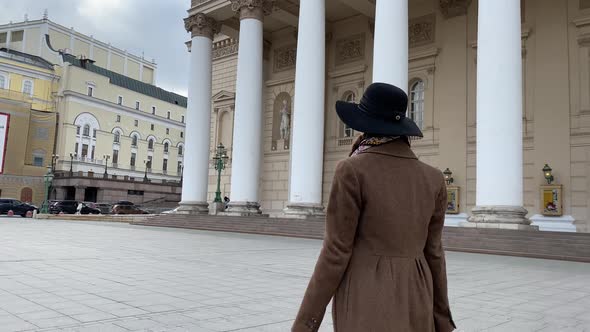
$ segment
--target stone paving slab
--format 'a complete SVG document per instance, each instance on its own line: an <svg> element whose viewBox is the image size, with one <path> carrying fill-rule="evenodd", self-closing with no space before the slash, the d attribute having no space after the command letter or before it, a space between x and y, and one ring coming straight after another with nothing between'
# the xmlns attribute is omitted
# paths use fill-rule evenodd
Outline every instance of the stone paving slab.
<svg viewBox="0 0 590 332"><path fill-rule="evenodd" d="M321 241L292 238L133 226L118 223L86 222L0 218L0 331L252 331L288 331L308 281L321 245ZM460 331L590 331L590 264L451 252L448 256L449 290L453 314ZM320 331L333 331L329 313Z"/></svg>

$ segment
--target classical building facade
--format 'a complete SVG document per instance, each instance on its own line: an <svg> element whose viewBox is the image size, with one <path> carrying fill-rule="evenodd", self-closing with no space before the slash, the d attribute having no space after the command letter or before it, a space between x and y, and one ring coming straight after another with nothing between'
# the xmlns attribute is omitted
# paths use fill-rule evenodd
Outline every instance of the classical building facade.
<svg viewBox="0 0 590 332"><path fill-rule="evenodd" d="M55 116L50 139L44 141L53 145L41 165L52 165L56 175L53 185L52 198L109 202L119 200L128 200L140 203L159 201L178 201L183 167L186 102L186 97L155 87L156 64L88 36L79 33L55 23L46 18L39 20L0 25L0 47L45 61L54 73L53 88L47 95L51 98L51 110ZM35 87L42 88L41 83L31 80ZM29 146L28 142L19 142L21 147ZM51 155L58 156L51 164ZM20 84L15 77L12 84Z"/></svg>
<svg viewBox="0 0 590 332"><path fill-rule="evenodd" d="M228 213L266 213L272 215L314 215L325 207L336 163L347 155L357 134L339 121L333 107L337 100L357 101L372 81L386 81L406 89L410 98L408 114L421 126L425 137L412 145L420 159L442 170L449 168L460 193L457 203L461 214L447 218L473 226L531 229L528 218L543 228L589 230L590 202L590 130L588 112L590 108L590 2L585 0L548 0L528 1L506 0L276 0L192 0L185 24L192 37L188 45L191 53L186 145L193 153L185 160L186 168L181 207L186 212L205 212L215 190L215 174L208 161L219 142L229 147L230 164L222 176L222 192L233 200ZM545 164L551 165L556 182L563 186L563 217L544 218L539 187L545 183L542 170Z"/></svg>
<svg viewBox="0 0 590 332"><path fill-rule="evenodd" d="M58 78L51 63L39 57L0 47L0 196L18 199L24 202L41 203L44 197L45 188L43 176L47 171L46 166L51 164L54 150L57 117L54 93L57 89L58 83Z"/></svg>

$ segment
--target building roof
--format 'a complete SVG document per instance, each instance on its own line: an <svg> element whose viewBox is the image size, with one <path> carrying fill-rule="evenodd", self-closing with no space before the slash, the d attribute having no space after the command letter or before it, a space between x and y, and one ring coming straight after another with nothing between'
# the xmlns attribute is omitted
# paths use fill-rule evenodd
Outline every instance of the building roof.
<svg viewBox="0 0 590 332"><path fill-rule="evenodd" d="M171 92L150 84L145 83L95 65L91 59L77 59L74 55L63 53L61 53L63 60L75 66L109 78L110 83L136 92L145 95L173 104L186 108L187 106L187 98L178 94Z"/></svg>
<svg viewBox="0 0 590 332"><path fill-rule="evenodd" d="M38 56L9 49L2 47L4 48L0 48L0 57L6 58L15 61L31 65L50 70L53 70L53 64L46 60Z"/></svg>

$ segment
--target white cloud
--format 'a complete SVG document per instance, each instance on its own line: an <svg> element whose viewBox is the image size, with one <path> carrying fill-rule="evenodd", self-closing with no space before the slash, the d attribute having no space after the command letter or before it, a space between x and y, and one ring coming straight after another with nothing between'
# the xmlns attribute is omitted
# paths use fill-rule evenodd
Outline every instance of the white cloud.
<svg viewBox="0 0 590 332"><path fill-rule="evenodd" d="M166 89L186 95L187 81L188 54L184 42L190 38L184 29L182 20L185 16L190 2L185 0L44 0L20 0L11 2L9 7L0 3L0 24L22 21L25 14L28 14L30 20L41 19L44 9L48 9L49 19L68 28L73 27L82 33L93 36L97 39L140 56L143 51L148 60L155 59L158 65L157 84ZM9 0L0 0L4 2Z"/></svg>

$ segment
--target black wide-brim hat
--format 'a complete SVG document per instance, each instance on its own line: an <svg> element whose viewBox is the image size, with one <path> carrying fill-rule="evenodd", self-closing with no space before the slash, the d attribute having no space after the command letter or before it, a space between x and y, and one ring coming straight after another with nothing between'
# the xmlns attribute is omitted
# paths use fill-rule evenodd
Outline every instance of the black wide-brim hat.
<svg viewBox="0 0 590 332"><path fill-rule="evenodd" d="M354 130L369 134L373 134L387 136L407 136L413 138L423 137L423 134L415 122L406 116L408 98L405 92L399 88L393 85L384 83L373 83L366 90L359 104L340 101L336 102L336 110L338 115L342 121Z"/></svg>

